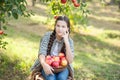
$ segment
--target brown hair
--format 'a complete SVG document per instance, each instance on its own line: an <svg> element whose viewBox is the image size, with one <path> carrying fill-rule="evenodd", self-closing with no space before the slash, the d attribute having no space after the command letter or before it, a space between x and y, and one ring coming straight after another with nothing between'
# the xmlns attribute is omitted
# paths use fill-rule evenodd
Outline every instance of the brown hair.
<svg viewBox="0 0 120 80"><path fill-rule="evenodd" d="M50 54L51 48L56 37L56 34L55 27L54 28L54 29L51 35L50 34L50 38L47 49L47 54ZM67 24L68 29L69 27L69 34L70 32L70 23L69 19L65 16L58 16L55 22L55 25L53 25L56 26L56 24L58 20L65 21ZM61 52L64 53L66 52L65 45L65 43L63 43L63 47L61 48Z"/></svg>

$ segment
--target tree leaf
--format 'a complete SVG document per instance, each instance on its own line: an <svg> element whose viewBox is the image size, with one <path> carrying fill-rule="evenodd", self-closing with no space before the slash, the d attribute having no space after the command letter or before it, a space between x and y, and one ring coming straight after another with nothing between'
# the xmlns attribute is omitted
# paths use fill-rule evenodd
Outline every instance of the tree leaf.
<svg viewBox="0 0 120 80"><path fill-rule="evenodd" d="M16 19L18 19L18 16L17 11L18 10L14 9L12 11L12 16Z"/></svg>
<svg viewBox="0 0 120 80"><path fill-rule="evenodd" d="M3 29L6 30L8 28L5 26L3 26Z"/></svg>
<svg viewBox="0 0 120 80"><path fill-rule="evenodd" d="M26 10L26 6L23 4L21 4L20 7L21 11L25 11Z"/></svg>
<svg viewBox="0 0 120 80"><path fill-rule="evenodd" d="M7 13L8 17L12 16L11 15L11 12L10 11Z"/></svg>

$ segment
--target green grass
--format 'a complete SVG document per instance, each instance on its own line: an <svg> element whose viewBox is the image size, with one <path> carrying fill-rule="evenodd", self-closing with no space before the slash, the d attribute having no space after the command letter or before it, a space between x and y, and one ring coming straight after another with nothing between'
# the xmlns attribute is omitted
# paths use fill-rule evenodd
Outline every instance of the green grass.
<svg viewBox="0 0 120 80"><path fill-rule="evenodd" d="M1 64L0 69L1 67L0 72L0 77L7 80L12 80L10 79L14 80L18 79L19 80L24 80L27 74L29 73L30 67L34 62L35 58L37 58L37 56L39 45L39 41L41 37L37 35L35 35L32 33L27 33L22 31L18 29L18 31L16 28L16 31L13 27L9 26L8 27L7 31L8 35L5 40L8 42L7 48L6 50L2 50L1 54L0 55ZM5 76L9 75L10 72L11 76L5 77Z"/></svg>
<svg viewBox="0 0 120 80"><path fill-rule="evenodd" d="M101 38L94 37L89 35L85 35L75 34L74 37L75 43L76 41L75 46L75 59L74 63L75 71L76 75L75 76L77 80L81 79L82 80L84 79L89 80L119 80L120 76L119 77L120 73L120 51L118 47L111 45L108 43L104 42L104 38L101 39Z"/></svg>
<svg viewBox="0 0 120 80"><path fill-rule="evenodd" d="M89 80L118 80L120 77L120 51L119 47L113 46L112 44L108 43L105 41L106 37L103 35L108 35L110 32L106 32L103 32L97 36L85 35L77 33L72 33L72 37L75 43L75 57L73 65L74 65L75 73L75 79L78 80L84 80L82 79ZM14 80L24 80L27 75L29 75L29 70L31 66L34 62L37 57L37 55L39 47L39 43L41 36L33 33L24 31L16 28L14 27L9 26L6 32L8 33L8 36L4 39L9 43L7 46L7 50L2 50L0 56L1 65L0 68L0 75L1 79ZM114 33L114 31L112 31L111 30L111 34L115 34L120 35L119 33ZM119 40L119 38L117 38L109 37L111 39L115 39ZM5 76L9 74L9 76ZM108 37L106 38L108 39Z"/></svg>
<svg viewBox="0 0 120 80"><path fill-rule="evenodd" d="M74 42L75 52L75 56L73 64L75 72L75 80L119 80L120 78L120 34L118 26L119 25L114 22L120 20L116 19L103 17L101 19L104 21L99 21L99 19L97 20L98 19L94 17L90 19L90 23L94 24L84 30L80 29L80 33L76 31L77 32L72 32L71 37L73 38ZM37 14L37 15L27 19L22 17L17 20L10 19L10 21L8 25L8 30L7 28L6 33L9 35L4 39L8 42L7 49L5 50L0 49L0 80L25 80L25 79L29 74L31 65L32 65L37 57L38 52L39 48L39 42L41 38L48 29L50 29L50 26L47 27L42 25L45 23L46 19L45 14L43 17L41 13L40 17L38 14L39 12L40 14L38 6L36 9L36 7L32 9L35 10ZM98 14L98 16L101 15L107 15L107 13L103 14L100 14L100 10L97 14L97 11L94 15ZM110 25L106 28L106 23L109 23L106 21L111 21ZM102 24L102 28L104 27L105 29L101 29L96 27L101 26ZM115 14L111 12L112 16L116 14ZM108 30L112 28L113 30ZM39 17L39 19L35 18ZM44 21L42 20L44 17ZM113 28L113 24L114 25L114 29Z"/></svg>

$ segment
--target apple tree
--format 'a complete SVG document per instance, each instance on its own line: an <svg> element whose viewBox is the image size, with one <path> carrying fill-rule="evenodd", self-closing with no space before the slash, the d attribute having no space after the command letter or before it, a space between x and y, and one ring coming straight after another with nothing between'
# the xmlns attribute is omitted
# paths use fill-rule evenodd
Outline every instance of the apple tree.
<svg viewBox="0 0 120 80"><path fill-rule="evenodd" d="M88 15L90 11L88 10L87 5L84 1L83 3L83 0L44 0L43 2L49 3L48 4L48 9L49 7L48 12L49 14L50 12L50 16L48 16L51 21L51 18L57 18L57 16L61 15L65 15L69 17L71 21L71 23L72 29L73 31L75 26L73 25L82 24L83 26L87 24L87 15Z"/></svg>
<svg viewBox="0 0 120 80"><path fill-rule="evenodd" d="M4 48L5 50L5 47L7 43L8 42L3 41L3 39L7 34L3 31L6 29L7 29L5 25L6 25L7 19L6 21L7 17L13 16L12 17L16 19L20 18L19 17L19 16L23 16L27 17L31 15L31 12L26 9L27 4L26 0L0 0L0 48Z"/></svg>
<svg viewBox="0 0 120 80"><path fill-rule="evenodd" d="M118 9L120 10L120 0L116 0L116 1L118 5Z"/></svg>

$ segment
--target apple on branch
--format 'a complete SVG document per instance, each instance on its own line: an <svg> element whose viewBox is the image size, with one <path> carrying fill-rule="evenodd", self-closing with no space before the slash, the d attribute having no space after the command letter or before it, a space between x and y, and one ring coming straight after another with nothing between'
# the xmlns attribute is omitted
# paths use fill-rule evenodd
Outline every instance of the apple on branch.
<svg viewBox="0 0 120 80"><path fill-rule="evenodd" d="M77 0L72 0L72 3L75 3L76 1Z"/></svg>
<svg viewBox="0 0 120 80"><path fill-rule="evenodd" d="M75 2L74 1L74 5L75 7L79 7L81 5L79 3Z"/></svg>
<svg viewBox="0 0 120 80"><path fill-rule="evenodd" d="M4 33L1 29L0 32L0 34L3 34Z"/></svg>
<svg viewBox="0 0 120 80"><path fill-rule="evenodd" d="M66 0L61 0L61 3L64 4L68 1Z"/></svg>

